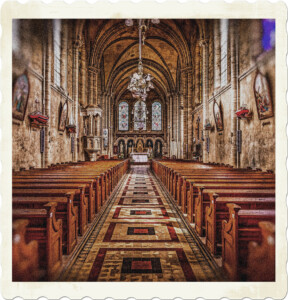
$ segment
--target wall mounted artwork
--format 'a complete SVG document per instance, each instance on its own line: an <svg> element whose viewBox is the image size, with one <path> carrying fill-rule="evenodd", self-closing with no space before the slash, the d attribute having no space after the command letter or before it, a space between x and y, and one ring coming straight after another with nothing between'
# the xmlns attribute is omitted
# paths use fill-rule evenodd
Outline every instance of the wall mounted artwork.
<svg viewBox="0 0 288 300"><path fill-rule="evenodd" d="M224 127L223 122L223 118L221 108L216 101L216 99L214 99L213 111L215 123L216 125L217 131L223 131Z"/></svg>
<svg viewBox="0 0 288 300"><path fill-rule="evenodd" d="M269 86L268 82L266 77L258 71L257 72L254 82L254 92L258 116L260 120L268 118L273 116L272 98L271 97Z"/></svg>
<svg viewBox="0 0 288 300"><path fill-rule="evenodd" d="M64 131L66 126L67 119L68 113L68 105L66 101L63 106L60 113L59 124L58 130L60 131Z"/></svg>
<svg viewBox="0 0 288 300"><path fill-rule="evenodd" d="M13 88L13 93L12 98L13 96L12 103L12 114L13 118L23 121L24 119L28 101L29 95L29 80L27 75L26 74L22 74L15 80Z"/></svg>

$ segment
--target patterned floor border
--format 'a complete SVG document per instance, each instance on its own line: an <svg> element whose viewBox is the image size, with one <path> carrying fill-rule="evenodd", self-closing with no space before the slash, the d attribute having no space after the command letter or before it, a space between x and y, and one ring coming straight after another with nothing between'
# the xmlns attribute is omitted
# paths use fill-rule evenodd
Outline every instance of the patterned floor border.
<svg viewBox="0 0 288 300"><path fill-rule="evenodd" d="M89 239L93 236L93 240L96 240L101 229L110 211L113 204L116 199L116 196L121 189L123 185L129 177L131 173L130 169L122 178L117 185L114 190L111 194L101 210L96 216L96 218L94 219L82 240L73 252L69 260L65 265L59 276L57 281L62 281L66 276L66 274L70 269L73 264L83 251L84 247L89 243L90 245ZM85 254L87 256L89 252Z"/></svg>
<svg viewBox="0 0 288 300"><path fill-rule="evenodd" d="M196 259L202 266L204 274L208 268L212 269L215 275L216 280L212 281L222 281L226 278L212 256L208 251L193 228L192 228L187 220L183 215L181 210L177 206L167 190L154 172L148 169L148 174L154 177L163 196L166 200L172 212L180 217L176 222L178 223L179 227L182 231L187 242ZM117 198L118 192L120 191L124 184L129 184L130 175L134 173L130 169L120 181L103 208L91 226L83 239L63 269L57 281L66 281L65 279L70 269L75 262L74 269L76 268L80 270L86 259L92 246L95 242L104 224L113 205ZM193 244L199 247L200 253L195 252Z"/></svg>
<svg viewBox="0 0 288 300"><path fill-rule="evenodd" d="M221 281L225 280L225 277L222 271L209 251L203 243L196 232L190 225L188 221L184 216L181 210L176 204L174 200L162 182L155 173L151 170L148 171L154 176L163 195L166 199L170 207L176 210L182 221L182 222L177 221L191 249L194 253L197 258L196 254L193 250L192 240L191 236L193 236L195 242L196 242L202 253L205 256L206 260L214 271L217 278Z"/></svg>

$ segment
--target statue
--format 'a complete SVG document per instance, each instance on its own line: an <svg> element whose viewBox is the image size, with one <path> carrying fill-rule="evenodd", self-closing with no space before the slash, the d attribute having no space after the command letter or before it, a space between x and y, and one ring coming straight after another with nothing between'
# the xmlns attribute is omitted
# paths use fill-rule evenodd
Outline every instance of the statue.
<svg viewBox="0 0 288 300"><path fill-rule="evenodd" d="M123 154L123 144L124 143L120 142L120 154Z"/></svg>

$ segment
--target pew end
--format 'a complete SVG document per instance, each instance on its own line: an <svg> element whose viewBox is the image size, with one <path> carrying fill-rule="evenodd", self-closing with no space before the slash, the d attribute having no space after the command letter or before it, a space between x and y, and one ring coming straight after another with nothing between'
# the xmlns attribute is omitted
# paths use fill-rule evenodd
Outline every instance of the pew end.
<svg viewBox="0 0 288 300"><path fill-rule="evenodd" d="M41 276L39 269L38 246L37 241L31 241L27 244L25 238L26 232L26 228L29 223L28 219L20 219L13 222L13 226L12 255L12 281L38 281Z"/></svg>
<svg viewBox="0 0 288 300"><path fill-rule="evenodd" d="M259 226L261 229L262 240L261 245L253 241L249 243L248 248L247 276L247 281L275 281L275 227L274 223L262 221L264 222L259 222Z"/></svg>

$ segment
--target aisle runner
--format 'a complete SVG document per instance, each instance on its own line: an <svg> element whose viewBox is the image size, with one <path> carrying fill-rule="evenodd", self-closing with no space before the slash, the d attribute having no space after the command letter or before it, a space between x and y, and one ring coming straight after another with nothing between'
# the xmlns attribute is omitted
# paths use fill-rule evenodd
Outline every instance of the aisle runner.
<svg viewBox="0 0 288 300"><path fill-rule="evenodd" d="M189 234L186 227L175 208L164 195L155 178L146 166L134 166L117 195L112 201L110 210L102 218L102 224L94 230L80 253L75 260L72 266L65 272L66 276L61 280L70 281L217 281L221 280L219 270L199 245L199 241Z"/></svg>

